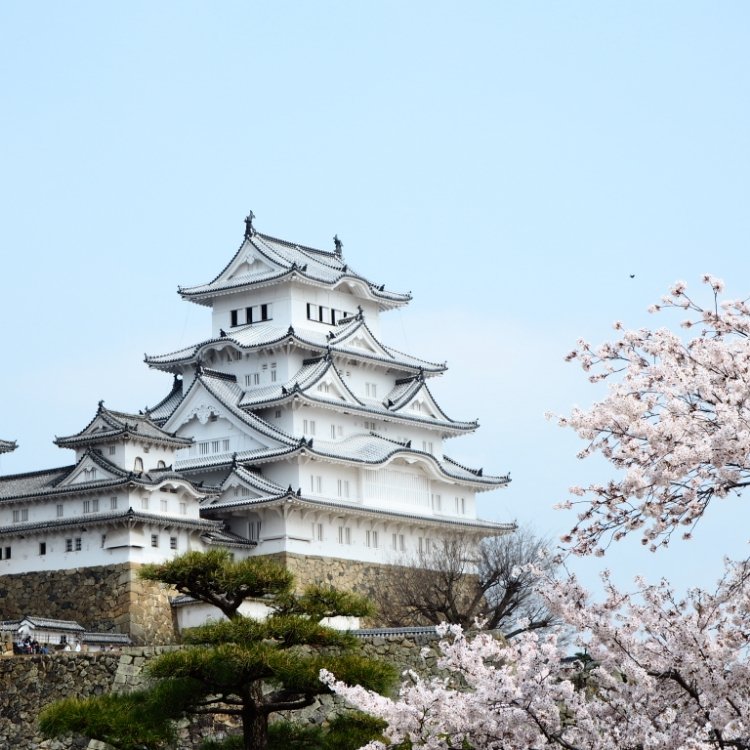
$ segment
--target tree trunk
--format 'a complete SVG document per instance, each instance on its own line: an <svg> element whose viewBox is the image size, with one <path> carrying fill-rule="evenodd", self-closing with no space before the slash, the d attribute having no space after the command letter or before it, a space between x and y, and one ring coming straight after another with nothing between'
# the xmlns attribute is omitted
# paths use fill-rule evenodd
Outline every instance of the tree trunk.
<svg viewBox="0 0 750 750"><path fill-rule="evenodd" d="M243 740L244 750L266 750L268 742L268 714L263 711L263 697L262 682L258 680L247 685L247 691L243 697L244 704L242 708Z"/></svg>
<svg viewBox="0 0 750 750"><path fill-rule="evenodd" d="M242 712L243 736L244 750L266 750L268 742L268 718L266 714L258 712L254 707L245 707Z"/></svg>

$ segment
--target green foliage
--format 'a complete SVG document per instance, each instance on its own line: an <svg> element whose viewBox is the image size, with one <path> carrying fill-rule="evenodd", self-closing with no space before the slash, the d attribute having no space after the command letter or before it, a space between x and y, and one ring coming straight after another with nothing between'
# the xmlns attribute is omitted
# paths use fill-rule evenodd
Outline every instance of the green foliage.
<svg viewBox="0 0 750 750"><path fill-rule="evenodd" d="M336 717L327 726L313 725L300 726L286 722L275 722L269 726L268 750L356 750L372 740L383 739L382 735L385 725L382 721L358 712L353 712ZM201 744L200 750L243 750L242 736L234 735L222 741L208 740Z"/></svg>
<svg viewBox="0 0 750 750"><path fill-rule="evenodd" d="M293 575L276 563L266 558L250 558L234 561L227 550L212 550L208 552L190 552L161 564L144 565L139 572L141 578L173 585L180 592L216 606L230 619L234 618L241 603L249 597L260 598L268 596L282 596L290 591L293 583Z"/></svg>
<svg viewBox="0 0 750 750"><path fill-rule="evenodd" d="M378 740L385 741L382 734L387 725L381 720L359 712L351 712L337 717L331 721L325 734L325 750L356 750L372 740Z"/></svg>
<svg viewBox="0 0 750 750"><path fill-rule="evenodd" d="M246 618L240 618L230 621L212 622L186 631L183 635L183 642L191 644L216 645L222 643L232 643L239 644L260 641L273 641L280 649L302 644L319 647L352 647L356 641L348 633L327 627L314 620L298 615L273 614L263 621Z"/></svg>
<svg viewBox="0 0 750 750"><path fill-rule="evenodd" d="M291 595L279 596L274 606L279 613L303 615L318 621L328 617L343 616L363 617L373 615L375 611L371 601L355 593L340 591L332 587L318 584L306 587L302 595L298 596Z"/></svg>
<svg viewBox="0 0 750 750"><path fill-rule="evenodd" d="M38 720L41 732L46 738L65 734L84 735L108 743L121 750L155 750L166 747L174 735L171 719L177 718L161 705L154 693L143 691L126 695L105 695L87 699L69 698L43 708Z"/></svg>
<svg viewBox="0 0 750 750"><path fill-rule="evenodd" d="M63 702L48 709L47 735L71 732L106 741L122 750L150 750L164 747L171 737L171 720L189 713L230 714L241 718L245 732L241 746L261 750L265 747L269 717L273 712L299 709L311 704L315 696L329 691L318 677L323 667L348 682L381 692L395 681L396 671L389 665L361 656L356 638L320 623L326 617L368 615L373 611L368 601L358 595L340 592L328 586L310 586L301 594L292 593L293 580L289 572L267 559L255 558L235 562L226 551L192 552L163 564L143 566L141 577L174 585L181 592L219 607L229 619L195 628L184 634L185 648L164 653L147 664L147 673L158 682L153 690L140 694L109 696L77 702ZM278 747L328 748L318 734L294 729ZM244 617L237 610L246 597L262 597L272 612L263 622ZM287 731L274 725L274 736ZM349 746L331 744L331 750ZM371 731L362 729L359 736Z"/></svg>

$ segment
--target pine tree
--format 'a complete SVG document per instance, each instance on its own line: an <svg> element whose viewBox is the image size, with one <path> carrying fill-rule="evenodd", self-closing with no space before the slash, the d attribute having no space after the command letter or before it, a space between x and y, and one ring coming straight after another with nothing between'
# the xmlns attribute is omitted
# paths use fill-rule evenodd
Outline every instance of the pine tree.
<svg viewBox="0 0 750 750"><path fill-rule="evenodd" d="M362 597L316 584L298 594L293 591L293 576L278 564L260 557L234 561L226 550L205 553L192 552L162 564L143 566L142 578L173 585L177 590L219 608L227 618L185 631L183 648L160 655L150 662L146 672L157 681L153 689L134 694L61 701L45 709L39 722L47 737L72 732L109 743L122 750L165 747L173 739L173 720L184 715L219 714L236 716L241 720L245 750L264 750L268 744L268 717L275 712L299 710L312 704L318 695L329 692L318 676L323 667L350 682L381 691L394 679L393 667L363 656L353 635L322 624L324 619L339 616L367 616L372 606ZM245 617L238 610L247 598L261 598L270 611L264 620Z"/></svg>

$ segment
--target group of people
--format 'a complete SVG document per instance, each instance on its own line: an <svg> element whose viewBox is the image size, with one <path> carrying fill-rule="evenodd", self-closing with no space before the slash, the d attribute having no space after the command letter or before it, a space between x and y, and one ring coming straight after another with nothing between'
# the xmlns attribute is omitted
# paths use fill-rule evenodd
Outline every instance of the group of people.
<svg viewBox="0 0 750 750"><path fill-rule="evenodd" d="M19 654L48 654L49 652L48 644L41 644L36 640L27 635L23 638L18 640L14 645L14 653Z"/></svg>

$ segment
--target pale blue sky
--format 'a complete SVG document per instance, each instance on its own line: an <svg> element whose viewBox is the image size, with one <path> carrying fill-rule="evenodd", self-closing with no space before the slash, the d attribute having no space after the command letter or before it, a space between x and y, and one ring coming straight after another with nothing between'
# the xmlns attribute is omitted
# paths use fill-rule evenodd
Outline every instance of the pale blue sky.
<svg viewBox="0 0 750 750"><path fill-rule="evenodd" d="M433 391L451 416L483 423L477 435L449 442L448 453L492 473L512 473L511 488L482 497L482 516L529 523L555 536L572 525L566 514L549 510L571 484L584 482L602 469L574 459L579 441L544 420L543 413L589 402L594 394L564 355L580 336L599 342L618 318L633 326L656 322L643 312L678 277L694 284L705 271L724 278L732 295L750 295L750 211L750 7L742 2L381 2L377 3L7 2L0 5L0 204L3 352L0 437L19 440L21 449L0 459L2 472L26 471L70 462L51 439L77 431L91 418L100 397L112 408L137 409L162 397L170 378L144 368L142 353L162 353L203 338L209 331L209 311L179 300L175 286L205 282L221 268L241 241L244 215L252 208L259 230L314 246L331 247L334 232L343 239L345 257L354 268L397 291L413 291L413 304L386 316L387 343L452 366ZM750 528L734 502L686 547L653 557L630 544L606 559L626 581L639 571L707 584L715 578L723 550L738 554ZM589 577L600 562L588 561L578 567Z"/></svg>

